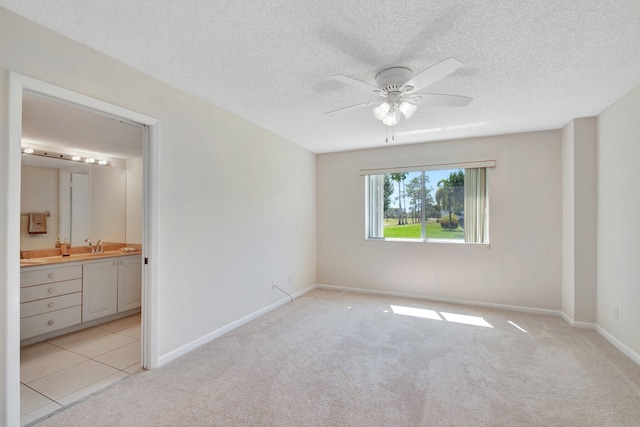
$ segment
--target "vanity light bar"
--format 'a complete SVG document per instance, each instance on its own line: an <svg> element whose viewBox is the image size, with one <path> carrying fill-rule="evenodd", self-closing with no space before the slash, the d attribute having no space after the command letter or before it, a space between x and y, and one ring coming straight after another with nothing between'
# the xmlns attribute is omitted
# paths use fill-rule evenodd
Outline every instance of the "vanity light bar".
<svg viewBox="0 0 640 427"><path fill-rule="evenodd" d="M75 162L83 162L92 164L96 164L104 166L109 166L109 162L106 160L99 160L93 157L84 157L77 155L71 155L36 149L29 147L22 147L22 154L53 158L61 160L65 160Z"/></svg>

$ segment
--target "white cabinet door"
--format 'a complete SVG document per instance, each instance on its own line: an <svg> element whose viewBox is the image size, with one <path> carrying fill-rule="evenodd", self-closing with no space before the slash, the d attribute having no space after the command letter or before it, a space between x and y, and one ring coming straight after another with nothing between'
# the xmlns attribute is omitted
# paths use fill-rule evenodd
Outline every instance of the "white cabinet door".
<svg viewBox="0 0 640 427"><path fill-rule="evenodd" d="M140 307L141 305L141 282L142 268L141 257L134 257L125 259L119 261L118 266L118 312L124 311Z"/></svg>
<svg viewBox="0 0 640 427"><path fill-rule="evenodd" d="M85 322L105 316L117 313L118 293L118 262L114 260L97 263L92 263L83 265L83 292L82 321Z"/></svg>

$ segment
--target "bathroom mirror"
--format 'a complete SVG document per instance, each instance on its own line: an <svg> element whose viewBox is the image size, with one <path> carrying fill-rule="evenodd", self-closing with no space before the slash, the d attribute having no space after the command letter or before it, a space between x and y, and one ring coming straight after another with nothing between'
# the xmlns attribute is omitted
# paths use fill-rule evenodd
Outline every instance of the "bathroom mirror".
<svg viewBox="0 0 640 427"><path fill-rule="evenodd" d="M48 158L35 158L23 155L22 174L21 205L21 250L53 248L58 237L62 241L67 240L74 246L86 245L85 239L90 239L94 245L100 238L106 242L126 242L126 195L127 169L86 164L76 166L67 161ZM48 212L46 234L28 234L28 212Z"/></svg>

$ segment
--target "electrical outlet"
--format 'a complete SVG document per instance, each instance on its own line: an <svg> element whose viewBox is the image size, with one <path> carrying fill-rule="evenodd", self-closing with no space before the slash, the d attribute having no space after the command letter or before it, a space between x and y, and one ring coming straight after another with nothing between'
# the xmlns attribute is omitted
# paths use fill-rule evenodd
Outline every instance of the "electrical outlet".
<svg viewBox="0 0 640 427"><path fill-rule="evenodd" d="M614 319L617 320L619 319L619 307L615 307L614 310Z"/></svg>
<svg viewBox="0 0 640 427"><path fill-rule="evenodd" d="M292 276L290 275L289 274L288 279L289 285L292 281Z"/></svg>
<svg viewBox="0 0 640 427"><path fill-rule="evenodd" d="M439 284L440 282L440 275L438 274L434 274L433 279L433 280L435 284Z"/></svg>

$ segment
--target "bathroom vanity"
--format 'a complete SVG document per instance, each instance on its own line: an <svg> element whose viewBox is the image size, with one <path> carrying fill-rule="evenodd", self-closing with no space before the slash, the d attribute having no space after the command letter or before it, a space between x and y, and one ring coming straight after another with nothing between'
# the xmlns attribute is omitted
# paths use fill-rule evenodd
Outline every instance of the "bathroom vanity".
<svg viewBox="0 0 640 427"><path fill-rule="evenodd" d="M116 250L97 255L79 254L68 257L56 256L21 260L20 289L21 345L31 344L139 312L141 304L141 287L142 261L140 252L126 253Z"/></svg>

